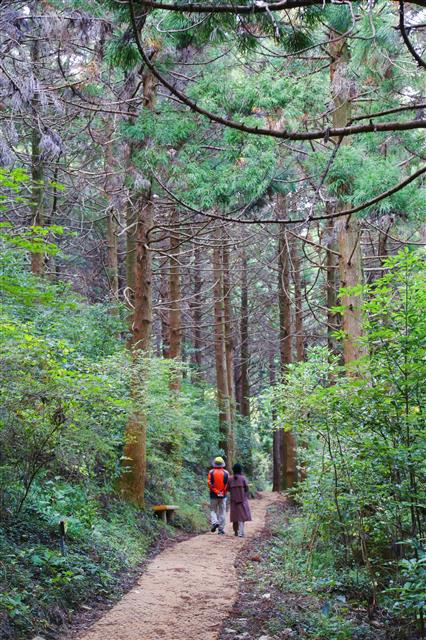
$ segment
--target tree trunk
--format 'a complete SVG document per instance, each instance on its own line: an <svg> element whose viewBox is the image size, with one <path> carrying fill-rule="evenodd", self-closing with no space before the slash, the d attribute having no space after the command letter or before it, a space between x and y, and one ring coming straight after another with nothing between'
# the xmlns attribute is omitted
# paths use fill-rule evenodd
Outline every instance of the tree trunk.
<svg viewBox="0 0 426 640"><path fill-rule="evenodd" d="M131 387L131 398L134 404L131 414L126 425L125 436L125 442L121 464L121 473L119 485L121 493L124 499L140 507L144 507L144 495L146 471L146 430L147 426L146 415L142 407L144 400L143 395L141 395L141 382L133 375Z"/></svg>
<svg viewBox="0 0 426 640"><path fill-rule="evenodd" d="M59 192L57 187L59 170L59 163L60 155L56 161L56 165L53 173L53 177L52 200L49 214L45 216L45 224L49 227L55 223L58 208ZM52 281L56 281L59 279L60 271L59 266L54 255L48 255L44 263L45 268L49 271L49 277Z"/></svg>
<svg viewBox="0 0 426 640"><path fill-rule="evenodd" d="M126 278L125 298L129 307L133 307L135 281L137 233L138 219L138 196L134 186L129 191L126 209L126 258L125 262ZM127 102L136 92L140 79L139 74L132 71L129 72L124 82L124 89L121 97L125 106L122 107L128 112L128 125L134 125L137 119L138 114L133 102ZM133 140L127 141L124 159L125 175L132 177L132 182L136 181L137 172L133 160L135 155L141 146L148 146L151 144L148 137L142 144ZM151 78L148 79L149 73L144 73L142 78L143 90L143 102L144 106L150 109L154 108L156 87Z"/></svg>
<svg viewBox="0 0 426 640"><path fill-rule="evenodd" d="M107 139L104 145L105 150L104 161L105 180L104 189L108 201L107 220L107 275L111 298L118 302L119 284L118 253L118 238L117 233L118 229L117 220L117 213L114 208L113 201L113 195L114 191L117 187L117 180L114 175L115 171L112 141L113 137L113 128L111 124L106 122Z"/></svg>
<svg viewBox="0 0 426 640"><path fill-rule="evenodd" d="M358 222L353 222L346 217L343 220L339 219L337 225L337 235L340 257L339 262L340 284L343 289L356 287L363 283L362 264L362 257L360 239L360 228ZM344 334L343 345L343 351L344 361L346 365L360 358L365 352L364 347L360 345L359 340L362 335L362 298L358 291L344 293L341 297L341 302L344 307L343 318L343 330Z"/></svg>
<svg viewBox="0 0 426 640"><path fill-rule="evenodd" d="M113 300L118 301L119 293L118 253L118 239L117 234L118 228L115 210L109 208L107 216L107 260L108 278L111 297Z"/></svg>
<svg viewBox="0 0 426 640"><path fill-rule="evenodd" d="M182 338L181 306L180 267L179 263L180 249L180 240L177 228L179 223L179 218L177 210L173 210L171 218L172 229L170 237L169 255L170 259L169 288L169 319L170 339L169 358L177 360L181 358ZM172 374L170 381L170 389L174 391L179 391L180 387L180 373L177 371Z"/></svg>
<svg viewBox="0 0 426 640"><path fill-rule="evenodd" d="M327 317L327 342L330 352L340 357L341 353L338 341L334 334L340 327L339 316L333 309L338 306L339 256L337 242L337 231L335 227L334 219L331 219L325 229L326 261L326 295ZM326 214L333 213L333 209L329 204L326 208Z"/></svg>
<svg viewBox="0 0 426 640"><path fill-rule="evenodd" d="M134 202L133 197L128 200L126 211L126 284L126 293L125 298L129 307L133 307L134 302L135 274L136 256L137 221L138 219L136 205Z"/></svg>
<svg viewBox="0 0 426 640"><path fill-rule="evenodd" d="M213 251L213 272L214 282L213 293L214 297L215 337L215 356L216 378L220 436L220 446L224 450L226 461L229 468L232 464L232 451L233 453L231 414L230 409L226 352L225 318L224 299L223 270L222 235L219 229L215 236L215 243Z"/></svg>
<svg viewBox="0 0 426 640"><path fill-rule="evenodd" d="M144 407L146 388L146 377L143 364L138 367L137 354L149 354L152 322L152 256L149 247L150 239L149 235L154 223L154 212L150 181L146 180L144 190L139 193L136 203L137 208L131 210L131 215L136 217L135 233L131 241L135 243L135 252L133 282L133 292L134 306L132 318L130 347L135 361L132 377L131 392L134 405L132 413L126 426L124 447L120 480L120 488L124 497L138 506L143 506L146 471L146 437L147 419ZM155 84L153 75L148 71L143 75L144 97L144 106L153 110L155 101ZM144 145L150 145L149 138Z"/></svg>
<svg viewBox="0 0 426 640"><path fill-rule="evenodd" d="M276 492L280 492L282 483L281 482L282 475L281 470L281 445L283 433L283 430L274 429L273 434L273 438L272 455L273 459L272 480L272 491ZM274 355L272 351L269 354L269 383L272 388L276 383ZM273 423L275 422L276 414L275 408L273 406L271 418Z"/></svg>
<svg viewBox="0 0 426 640"><path fill-rule="evenodd" d="M134 299L134 309L132 321L132 334L131 343L133 348L149 352L152 321L152 256L149 247L150 240L149 236L154 220L154 211L152 199L152 186L150 181L146 179L143 190L138 194L135 230L135 237L131 240L135 240L135 258L133 279ZM148 109L153 110L155 104L156 90L155 78L150 71L146 71L143 76L143 105ZM144 146L150 146L151 142L148 138Z"/></svg>
<svg viewBox="0 0 426 640"><path fill-rule="evenodd" d="M362 284L362 256L360 239L361 231L359 222L350 215L343 218L337 218L335 224L339 254L340 288L346 288L355 287ZM330 43L330 52L332 59L330 70L331 89L335 108L333 114L333 128L345 127L351 118L351 111L350 90L347 69L350 59L350 55L346 40L342 37L335 42ZM340 300L344 308L342 321L343 333L343 354L345 365L363 356L364 350L359 343L359 339L362 334L362 296L358 293L345 293ZM337 206L337 211L346 209L347 204L340 201ZM350 138L347 137L340 141L340 145L350 144ZM341 195L344 195L345 187L341 191ZM332 39L337 35L333 31Z"/></svg>
<svg viewBox="0 0 426 640"><path fill-rule="evenodd" d="M151 252L148 247L149 241L149 233L153 225L153 205L151 199L151 193L150 191L140 198L139 203L139 215L137 227L136 244L136 256L134 280L134 309L132 321L132 332L131 343L134 348L147 352L150 346L150 342L152 319L152 261Z"/></svg>
<svg viewBox="0 0 426 640"><path fill-rule="evenodd" d="M279 231L278 279L278 296L279 300L280 332L280 350L281 374L285 373L287 365L292 362L291 320L290 278L290 258L288 237L284 225L281 225ZM285 200L281 200L283 209L285 211Z"/></svg>
<svg viewBox="0 0 426 640"><path fill-rule="evenodd" d="M303 319L302 285L301 264L298 243L298 239L294 238L291 247L291 251L293 270L295 317L296 345L296 361L301 362L305 360L304 334ZM302 481L306 479L306 472L305 465L300 461L301 447L305 450L307 448L305 442L297 442L297 450L295 454L299 453L299 468L297 476L297 481Z"/></svg>
<svg viewBox="0 0 426 640"><path fill-rule="evenodd" d="M295 310L294 314L296 346L296 361L304 361L305 357L304 337L303 316L302 288L301 265L300 257L299 253L298 240L294 238L291 245L291 251L293 271L294 293L294 300Z"/></svg>
<svg viewBox="0 0 426 640"><path fill-rule="evenodd" d="M242 253L241 266L242 270L241 279L241 308L240 331L240 339L241 343L240 352L240 385L241 389L240 400L240 412L243 417L250 419L250 406L249 363L249 333L248 286L247 278L248 264L247 255L244 249Z"/></svg>
<svg viewBox="0 0 426 640"><path fill-rule="evenodd" d="M125 208L122 216L125 220L126 232L124 239L125 247L124 272L124 280L123 293L126 304L131 309L133 305L134 295L134 280L136 256L137 213L134 190L130 187L125 188L125 179L134 178L135 174L135 168L133 164L133 157L136 150L136 142L129 140L124 143L122 160L124 173L123 180L123 190L127 197ZM128 114L127 123L134 126L137 116L137 112L133 102L128 102L136 90L139 79L138 75L131 70L127 75L123 83L123 89L120 97Z"/></svg>
<svg viewBox="0 0 426 640"><path fill-rule="evenodd" d="M226 366L231 422L232 430L235 422L236 410L234 375L234 345L231 300L231 284L229 258L229 248L226 244L225 238L222 249L223 271L223 286L225 334ZM231 436L233 442L233 434Z"/></svg>
<svg viewBox="0 0 426 640"><path fill-rule="evenodd" d="M161 350L163 358L169 358L170 350L170 327L169 323L170 319L170 271L169 260L166 260L160 267L160 298L161 306L159 311L159 315L161 330Z"/></svg>
<svg viewBox="0 0 426 640"><path fill-rule="evenodd" d="M241 259L241 295L240 328L240 360L239 365L240 387L240 394L239 405L240 415L246 420L243 424L245 431L245 438L247 442L247 453L245 465L247 474L252 476L253 472L253 450L252 427L250 419L250 398L249 369L250 354L249 349L249 320L248 297L248 265L247 254L243 248Z"/></svg>
<svg viewBox="0 0 426 640"><path fill-rule="evenodd" d="M145 198L141 196L136 238L136 257L134 279L134 308L132 320L132 332L130 344L135 358L138 352L149 352L152 320L152 272L151 253L148 248L148 239L149 231L153 225L153 206L151 200L151 194L147 193ZM142 367L138 367L135 362L131 386L131 394L134 405L131 415L126 426L124 451L122 461L122 471L120 479L120 488L124 498L139 506L143 506L146 469L146 416L143 406L144 401L145 373Z"/></svg>
<svg viewBox="0 0 426 640"><path fill-rule="evenodd" d="M280 350L281 374L284 375L288 366L292 361L291 318L290 279L290 256L288 239L285 226L281 225L279 231L279 245L278 268L279 279L278 290L280 325ZM288 489L294 486L297 480L296 453L296 445L294 436L291 431L283 431L281 441L281 488ZM278 210L282 217L285 218L287 205L285 196L278 194Z"/></svg>
<svg viewBox="0 0 426 640"><path fill-rule="evenodd" d="M387 246L388 234L392 225L392 220L389 216L385 216L381 222L381 228L379 232L378 241L378 253L380 265L383 266L388 256L388 248ZM386 271L382 270L379 277L384 275Z"/></svg>
<svg viewBox="0 0 426 640"><path fill-rule="evenodd" d="M193 255L194 259L193 266L193 301L191 306L192 324L193 322L192 333L192 343L193 349L191 359L192 363L198 369L197 374L198 376L202 365L202 332L201 328L202 318L202 287L201 264L201 249L199 245L195 244L193 250Z"/></svg>
<svg viewBox="0 0 426 640"><path fill-rule="evenodd" d="M38 123L35 117L32 124L31 139L31 175L32 179L31 186L31 195L30 199L32 215L31 224L36 227L44 227L44 167L41 155L41 151L40 147L41 139ZM44 272L44 262L45 256L43 251L31 253L31 273L41 276ZM31 58L33 65L37 65L39 61L39 41L36 37L31 48ZM38 108L37 102L38 96L37 91L33 101L34 110Z"/></svg>

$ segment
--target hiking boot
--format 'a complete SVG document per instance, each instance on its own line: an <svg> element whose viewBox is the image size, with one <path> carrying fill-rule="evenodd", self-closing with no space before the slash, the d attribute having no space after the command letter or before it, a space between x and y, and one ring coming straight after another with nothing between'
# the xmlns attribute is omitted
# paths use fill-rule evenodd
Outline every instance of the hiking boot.
<svg viewBox="0 0 426 640"><path fill-rule="evenodd" d="M213 533L218 529L219 525L218 523L214 524L213 524L211 528L211 532L213 532Z"/></svg>
<svg viewBox="0 0 426 640"><path fill-rule="evenodd" d="M218 535L225 535L225 531L223 531L219 530L218 533Z"/></svg>

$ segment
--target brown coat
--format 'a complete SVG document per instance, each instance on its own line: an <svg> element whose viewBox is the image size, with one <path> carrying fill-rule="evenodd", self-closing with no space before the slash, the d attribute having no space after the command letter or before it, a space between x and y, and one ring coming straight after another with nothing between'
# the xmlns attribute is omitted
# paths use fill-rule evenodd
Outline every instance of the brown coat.
<svg viewBox="0 0 426 640"><path fill-rule="evenodd" d="M228 489L231 501L230 512L230 518L231 522L240 522L251 521L251 514L248 499L248 484L244 475L235 475L229 479Z"/></svg>

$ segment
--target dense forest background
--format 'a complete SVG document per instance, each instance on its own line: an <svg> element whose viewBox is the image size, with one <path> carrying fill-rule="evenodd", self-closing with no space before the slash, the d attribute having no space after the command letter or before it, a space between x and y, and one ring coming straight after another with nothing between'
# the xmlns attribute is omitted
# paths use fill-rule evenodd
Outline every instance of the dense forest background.
<svg viewBox="0 0 426 640"><path fill-rule="evenodd" d="M298 508L272 558L281 581L303 575L298 586L332 602L314 624L298 630L301 638L371 638L372 628L348 624L338 603L355 602L380 638L423 638L426 590L425 515L425 247L426 242L425 53L425 2L317 2L313 0L241 4L98 0L6 1L0 3L0 284L1 288L0 529L0 636L5 638L50 637L84 605L118 594L124 572L135 570L155 541L174 532L151 515L152 504L169 503L180 505L173 524L187 532L205 531L205 474L214 455L241 462L255 487L287 492ZM66 522L66 554L61 549L60 521Z"/></svg>

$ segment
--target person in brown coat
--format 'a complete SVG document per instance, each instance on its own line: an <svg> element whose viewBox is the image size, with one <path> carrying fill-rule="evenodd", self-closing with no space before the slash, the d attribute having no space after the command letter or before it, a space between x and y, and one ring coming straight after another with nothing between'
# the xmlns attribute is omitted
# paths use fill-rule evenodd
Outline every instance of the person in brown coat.
<svg viewBox="0 0 426 640"><path fill-rule="evenodd" d="M244 522L252 520L248 499L248 494L249 490L247 481L245 477L242 473L242 469L241 465L237 463L232 468L234 475L229 479L228 488L230 496L230 519L233 525L234 534L235 536L244 537Z"/></svg>

